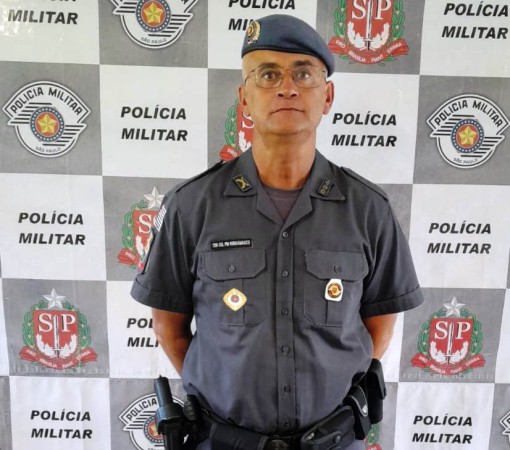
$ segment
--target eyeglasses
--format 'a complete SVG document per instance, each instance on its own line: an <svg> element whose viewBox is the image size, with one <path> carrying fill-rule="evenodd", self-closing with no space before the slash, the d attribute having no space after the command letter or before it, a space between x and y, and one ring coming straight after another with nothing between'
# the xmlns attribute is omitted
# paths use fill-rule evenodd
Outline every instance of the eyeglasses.
<svg viewBox="0 0 510 450"><path fill-rule="evenodd" d="M268 89L280 87L284 78L284 72L290 70L292 73L292 79L297 86L303 88L313 88L319 86L322 81L326 79L326 70L316 66L308 64L290 68L283 68L276 66L261 66L253 69L245 79L244 82L254 74L255 83L259 87Z"/></svg>

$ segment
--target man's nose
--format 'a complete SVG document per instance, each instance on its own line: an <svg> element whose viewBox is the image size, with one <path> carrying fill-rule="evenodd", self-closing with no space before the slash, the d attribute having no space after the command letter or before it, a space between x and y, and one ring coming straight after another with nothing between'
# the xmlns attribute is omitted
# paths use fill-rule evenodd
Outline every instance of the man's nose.
<svg viewBox="0 0 510 450"><path fill-rule="evenodd" d="M297 89L297 86L293 78L293 73L291 69L286 69L283 73L283 77L281 85L278 88L278 96L287 98L297 96L299 92Z"/></svg>

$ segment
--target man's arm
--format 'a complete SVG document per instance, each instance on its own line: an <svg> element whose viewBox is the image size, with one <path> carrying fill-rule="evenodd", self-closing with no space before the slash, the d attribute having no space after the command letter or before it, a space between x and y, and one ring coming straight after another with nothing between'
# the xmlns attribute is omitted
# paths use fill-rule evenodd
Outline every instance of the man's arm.
<svg viewBox="0 0 510 450"><path fill-rule="evenodd" d="M364 324L372 338L373 344L373 358L380 360L390 344L393 333L394 326L397 318L397 314L389 314L383 315L369 317L362 319Z"/></svg>
<svg viewBox="0 0 510 450"><path fill-rule="evenodd" d="M184 359L192 339L191 324L193 316L192 314L175 313L173 312L152 308L153 328L156 338L178 373L181 375L183 366Z"/></svg>

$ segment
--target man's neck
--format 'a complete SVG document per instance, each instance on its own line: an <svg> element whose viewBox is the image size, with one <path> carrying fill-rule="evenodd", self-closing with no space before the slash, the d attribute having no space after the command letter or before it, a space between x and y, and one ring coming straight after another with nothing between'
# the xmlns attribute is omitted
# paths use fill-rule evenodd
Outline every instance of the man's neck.
<svg viewBox="0 0 510 450"><path fill-rule="evenodd" d="M255 135L252 144L253 152L253 156L261 181L268 186L281 189L293 189L301 187L304 185L309 174L315 157L315 136L311 139L303 141L286 137L281 139L277 138L270 141L266 140L258 139Z"/></svg>

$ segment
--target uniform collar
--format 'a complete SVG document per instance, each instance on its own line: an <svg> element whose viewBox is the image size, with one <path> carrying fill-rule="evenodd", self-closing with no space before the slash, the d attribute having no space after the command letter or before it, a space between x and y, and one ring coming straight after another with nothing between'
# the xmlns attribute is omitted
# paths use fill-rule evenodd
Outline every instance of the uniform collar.
<svg viewBox="0 0 510 450"><path fill-rule="evenodd" d="M312 197L327 201L342 201L346 198L335 183L335 177L332 170L331 163L320 153L316 151L313 165L309 176L303 188ZM258 172L253 159L252 151L250 148L234 161L230 179L227 184L223 194L227 196L239 196L244 197L256 195L260 188L261 184L259 179ZM234 180L237 177L241 177L249 183L250 189L242 190ZM327 193L319 194L321 186L327 189Z"/></svg>

